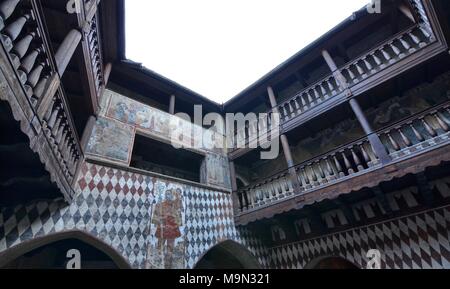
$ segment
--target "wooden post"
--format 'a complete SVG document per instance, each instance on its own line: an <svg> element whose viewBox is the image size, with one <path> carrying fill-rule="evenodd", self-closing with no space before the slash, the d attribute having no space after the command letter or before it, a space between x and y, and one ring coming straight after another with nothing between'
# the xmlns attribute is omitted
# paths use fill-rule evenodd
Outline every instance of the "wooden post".
<svg viewBox="0 0 450 289"><path fill-rule="evenodd" d="M380 160L382 164L386 164L392 161L388 154L385 147L382 143L378 135L374 132L367 119L357 100L353 97L353 93L347 82L345 78L342 74L338 69L334 61L328 52L325 50L321 53L341 88L346 91L347 95L349 98L349 103L360 124L368 138L369 141L375 153Z"/></svg>
<svg viewBox="0 0 450 289"><path fill-rule="evenodd" d="M390 163L391 159L388 154L385 147L382 143L378 135L374 132L372 128L368 122L359 104L355 98L351 98L349 102L351 107L369 140L370 143L375 153L379 158L382 164Z"/></svg>
<svg viewBox="0 0 450 289"><path fill-rule="evenodd" d="M284 156L287 164L293 185L295 190L300 187L298 180L297 171L296 173L295 164L292 155L287 137L284 134L280 136L280 139L283 149ZM272 106L273 113L279 113L279 110L278 110L276 98L273 88L269 86L267 89L271 106Z"/></svg>
<svg viewBox="0 0 450 289"><path fill-rule="evenodd" d="M233 161L230 161L229 166L230 164L230 170L231 184L233 193L236 193L238 188L237 189L237 184L236 173L235 166Z"/></svg>
<svg viewBox="0 0 450 289"><path fill-rule="evenodd" d="M175 115L175 107L176 97L175 95L171 95L170 97L169 112L169 113L173 115L174 113Z"/></svg>
<svg viewBox="0 0 450 289"><path fill-rule="evenodd" d="M81 32L73 28L66 36L55 54L55 59L57 67L58 73L61 78L64 73L77 47L81 40L82 36Z"/></svg>
<svg viewBox="0 0 450 289"><path fill-rule="evenodd" d="M110 62L106 64L104 70L104 86L106 87L109 81L109 79L112 69L112 62L111 64Z"/></svg>
<svg viewBox="0 0 450 289"><path fill-rule="evenodd" d="M82 151L85 152L91 136L93 130L97 120L94 116L90 116L89 118L86 126L83 133L80 145Z"/></svg>
<svg viewBox="0 0 450 289"><path fill-rule="evenodd" d="M58 74L54 73L47 82L45 86L45 88L41 96L37 105L37 114L40 119L44 119L43 118L49 107L60 85L60 79Z"/></svg>

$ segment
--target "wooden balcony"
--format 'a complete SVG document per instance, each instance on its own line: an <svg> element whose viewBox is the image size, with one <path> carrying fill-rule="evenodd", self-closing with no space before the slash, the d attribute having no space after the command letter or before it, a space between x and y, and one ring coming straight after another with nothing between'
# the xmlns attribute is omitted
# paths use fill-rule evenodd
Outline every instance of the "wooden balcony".
<svg viewBox="0 0 450 289"><path fill-rule="evenodd" d="M105 87L105 75L101 50L99 22L98 7L100 0L83 0L84 15L79 15L79 23L80 27L84 27L85 29L83 36L82 46L84 57L85 67L89 84L92 102L93 102L94 110L97 110L101 96Z"/></svg>
<svg viewBox="0 0 450 289"><path fill-rule="evenodd" d="M448 153L435 155L433 151L448 149L450 142L450 101L442 104L410 117L377 132L390 157L391 161L385 165L380 162L373 151L367 138L363 138L295 166L296 179L288 170L284 171L262 181L246 187L238 191L236 195L235 209L238 223L246 223L264 216L270 217L276 214L303 206L307 203L313 203L328 196L349 193L359 188L373 186L393 178L389 173L408 174L413 169L422 170L422 166L426 166L429 161L435 165L443 161L448 161ZM421 161L420 165L411 166L410 161L425 157L430 154L434 155L427 160ZM405 170L395 169L407 163Z"/></svg>
<svg viewBox="0 0 450 289"><path fill-rule="evenodd" d="M42 7L39 1L31 0L5 0L0 2L1 21L0 30L1 44L0 55L2 79L1 83L3 91L0 97L8 102L12 109L15 119L20 122L22 131L29 137L31 149L38 154L41 161L45 166L51 177L66 198L71 199L73 195L72 186L77 169L83 154L66 93L61 81L61 73L60 68L51 46L43 17ZM94 65L92 70L96 76L96 87L101 87L100 73L98 67L100 60L98 42L96 38L97 28L93 21L88 34L92 61ZM71 55L63 56L70 59Z"/></svg>
<svg viewBox="0 0 450 289"><path fill-rule="evenodd" d="M429 60L437 55L447 51L447 46L430 1L415 0L410 2L415 11L416 24L396 34L342 66L336 71L332 71L327 75L313 84L308 86L282 102L268 112L269 116L275 109L280 115L280 132L284 134L329 111L346 102L352 97L361 95L385 82L398 76L402 73ZM260 120L254 123L249 123L247 127L238 131L236 137L244 139L246 144L251 143L254 130L261 124L266 128L268 120ZM234 159L246 153L249 149L236 148L230 151L230 158ZM343 86L344 82L347 87Z"/></svg>

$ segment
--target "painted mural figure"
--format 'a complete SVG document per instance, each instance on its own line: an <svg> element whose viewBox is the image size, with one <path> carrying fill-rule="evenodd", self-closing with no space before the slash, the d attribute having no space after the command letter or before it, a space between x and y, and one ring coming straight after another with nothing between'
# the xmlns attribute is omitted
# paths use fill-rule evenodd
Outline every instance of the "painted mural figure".
<svg viewBox="0 0 450 289"><path fill-rule="evenodd" d="M165 199L161 202L156 204L154 208L154 214L152 219L152 223L156 228L157 248L164 257L164 268L168 269L172 268L173 255L175 247L175 240L181 236L180 228L182 225L182 193L180 189L174 189L165 191Z"/></svg>

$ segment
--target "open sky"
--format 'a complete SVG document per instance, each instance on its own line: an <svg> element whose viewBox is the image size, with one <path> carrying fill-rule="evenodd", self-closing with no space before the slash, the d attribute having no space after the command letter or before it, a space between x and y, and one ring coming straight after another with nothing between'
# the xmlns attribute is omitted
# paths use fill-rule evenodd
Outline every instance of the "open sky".
<svg viewBox="0 0 450 289"><path fill-rule="evenodd" d="M367 4L370 0L144 0L126 0L126 55L128 59L142 63L146 67L195 91L219 103L223 103L233 97L264 75L339 23L354 12Z"/></svg>

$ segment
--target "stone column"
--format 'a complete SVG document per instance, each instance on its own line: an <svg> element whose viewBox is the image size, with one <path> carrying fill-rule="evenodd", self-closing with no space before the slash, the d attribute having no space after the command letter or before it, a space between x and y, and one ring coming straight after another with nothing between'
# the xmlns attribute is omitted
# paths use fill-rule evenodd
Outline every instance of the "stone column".
<svg viewBox="0 0 450 289"><path fill-rule="evenodd" d="M73 55L81 40L82 36L81 32L73 28L66 36L55 54L55 59L59 76L62 77L69 63L73 56Z"/></svg>

